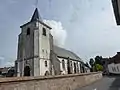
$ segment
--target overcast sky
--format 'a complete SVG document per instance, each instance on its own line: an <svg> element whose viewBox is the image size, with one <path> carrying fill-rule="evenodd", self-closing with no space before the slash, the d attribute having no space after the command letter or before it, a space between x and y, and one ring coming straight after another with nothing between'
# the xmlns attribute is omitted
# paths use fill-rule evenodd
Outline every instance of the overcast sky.
<svg viewBox="0 0 120 90"><path fill-rule="evenodd" d="M97 55L102 55L103 57L107 57L115 55L117 51L120 51L120 27L116 25L112 7L111 0L39 0L38 9L39 7L40 14L43 19L58 22L61 24L62 29L65 31L67 36L65 37L66 39L63 47L75 52L78 55L85 61L87 61L92 57L96 56ZM17 54L17 46L18 34L20 33L20 29L19 26L30 20L31 17L35 8L35 0L0 0L0 67L4 66L9 65L15 60L16 60Z"/></svg>

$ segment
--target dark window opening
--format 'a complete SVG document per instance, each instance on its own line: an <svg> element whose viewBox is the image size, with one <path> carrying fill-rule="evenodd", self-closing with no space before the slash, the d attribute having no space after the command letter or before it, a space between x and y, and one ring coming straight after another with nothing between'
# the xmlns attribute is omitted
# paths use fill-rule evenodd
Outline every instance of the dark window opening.
<svg viewBox="0 0 120 90"><path fill-rule="evenodd" d="M71 74L70 65L70 61L68 59L67 64L68 74Z"/></svg>
<svg viewBox="0 0 120 90"><path fill-rule="evenodd" d="M72 61L70 61L70 65L72 68Z"/></svg>
<svg viewBox="0 0 120 90"><path fill-rule="evenodd" d="M83 73L85 73L85 69L83 65L82 68Z"/></svg>
<svg viewBox="0 0 120 90"><path fill-rule="evenodd" d="M46 36L46 30L47 29L43 28L43 35Z"/></svg>
<svg viewBox="0 0 120 90"><path fill-rule="evenodd" d="M74 63L74 73L76 73L76 63Z"/></svg>
<svg viewBox="0 0 120 90"><path fill-rule="evenodd" d="M80 64L80 69L81 73L83 73L82 66L81 62Z"/></svg>
<svg viewBox="0 0 120 90"><path fill-rule="evenodd" d="M65 68L65 62L66 61L62 60L62 66L64 70Z"/></svg>
<svg viewBox="0 0 120 90"><path fill-rule="evenodd" d="M47 67L47 61L45 61L45 67Z"/></svg>
<svg viewBox="0 0 120 90"><path fill-rule="evenodd" d="M30 35L30 28L28 28L27 31L27 35Z"/></svg>
<svg viewBox="0 0 120 90"><path fill-rule="evenodd" d="M44 49L42 49L42 52L44 52Z"/></svg>
<svg viewBox="0 0 120 90"><path fill-rule="evenodd" d="M48 71L46 71L45 73L45 77L46 76L50 75Z"/></svg>

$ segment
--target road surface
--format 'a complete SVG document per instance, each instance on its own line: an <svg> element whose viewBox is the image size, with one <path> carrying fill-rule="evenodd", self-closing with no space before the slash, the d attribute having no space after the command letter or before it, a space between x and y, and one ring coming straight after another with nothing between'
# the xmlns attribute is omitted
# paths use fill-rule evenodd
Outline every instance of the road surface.
<svg viewBox="0 0 120 90"><path fill-rule="evenodd" d="M113 76L115 77L112 76L110 77L105 77L102 79L94 83L93 83L90 85L77 89L75 90L120 90L120 76L115 76L117 77Z"/></svg>

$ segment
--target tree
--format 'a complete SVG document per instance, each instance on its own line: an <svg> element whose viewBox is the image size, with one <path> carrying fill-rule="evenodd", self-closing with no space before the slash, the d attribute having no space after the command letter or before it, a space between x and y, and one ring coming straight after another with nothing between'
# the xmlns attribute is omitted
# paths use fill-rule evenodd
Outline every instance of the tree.
<svg viewBox="0 0 120 90"><path fill-rule="evenodd" d="M89 63L91 66L92 69L93 67L95 62L94 61L92 57L89 62Z"/></svg>
<svg viewBox="0 0 120 90"><path fill-rule="evenodd" d="M95 71L103 71L103 66L99 64L95 64L93 68Z"/></svg>
<svg viewBox="0 0 120 90"><path fill-rule="evenodd" d="M93 72L94 71L93 68L95 62L94 61L92 57L89 62L90 66L91 66L90 71Z"/></svg>
<svg viewBox="0 0 120 90"><path fill-rule="evenodd" d="M95 63L98 64L102 65L102 56L96 56L95 59Z"/></svg>

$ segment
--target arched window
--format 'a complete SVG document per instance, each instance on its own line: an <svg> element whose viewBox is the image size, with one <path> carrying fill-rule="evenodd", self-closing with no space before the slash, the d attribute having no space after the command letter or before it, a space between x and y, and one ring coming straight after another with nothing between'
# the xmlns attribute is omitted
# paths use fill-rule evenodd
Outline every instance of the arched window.
<svg viewBox="0 0 120 90"><path fill-rule="evenodd" d="M27 35L30 35L30 28L27 28Z"/></svg>
<svg viewBox="0 0 120 90"><path fill-rule="evenodd" d="M83 72L82 68L82 64L80 62L80 72L82 73Z"/></svg>
<svg viewBox="0 0 120 90"><path fill-rule="evenodd" d="M77 74L79 72L78 61L76 64L77 70Z"/></svg>
<svg viewBox="0 0 120 90"><path fill-rule="evenodd" d="M45 67L47 67L47 61L45 61Z"/></svg>
<svg viewBox="0 0 120 90"><path fill-rule="evenodd" d="M74 61L74 73L76 73L76 63Z"/></svg>
<svg viewBox="0 0 120 90"><path fill-rule="evenodd" d="M70 65L72 68L72 61L70 61Z"/></svg>
<svg viewBox="0 0 120 90"><path fill-rule="evenodd" d="M65 62L66 61L62 60L62 66L64 70L65 68Z"/></svg>
<svg viewBox="0 0 120 90"><path fill-rule="evenodd" d="M49 74L49 72L47 70L45 73L45 76L48 76Z"/></svg>
<svg viewBox="0 0 120 90"><path fill-rule="evenodd" d="M46 30L47 29L43 28L43 35L46 36Z"/></svg>

